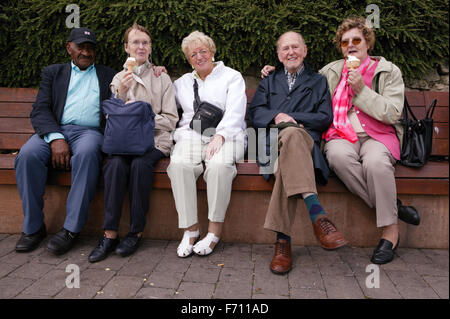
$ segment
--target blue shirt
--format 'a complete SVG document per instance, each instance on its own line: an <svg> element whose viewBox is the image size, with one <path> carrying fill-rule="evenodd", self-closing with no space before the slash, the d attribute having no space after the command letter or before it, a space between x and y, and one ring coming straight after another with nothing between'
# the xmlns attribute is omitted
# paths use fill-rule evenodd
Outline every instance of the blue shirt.
<svg viewBox="0 0 450 319"><path fill-rule="evenodd" d="M100 125L100 92L98 78L94 64L90 66L84 71L80 70L72 61L70 66L72 67L69 85L63 113L61 121L61 125L72 124L82 126L98 128ZM48 144L55 139L64 139L64 136L60 133L53 132L45 135L44 139Z"/></svg>

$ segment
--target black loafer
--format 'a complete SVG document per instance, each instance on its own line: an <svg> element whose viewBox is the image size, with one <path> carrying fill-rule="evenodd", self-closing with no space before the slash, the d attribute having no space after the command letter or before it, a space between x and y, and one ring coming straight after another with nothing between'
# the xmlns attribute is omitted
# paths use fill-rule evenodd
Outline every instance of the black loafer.
<svg viewBox="0 0 450 319"><path fill-rule="evenodd" d="M15 247L16 252L28 252L32 251L38 247L40 243L46 236L47 235L46 230L45 224L42 224L41 228L36 232L32 234L28 234L28 235L22 232L22 234Z"/></svg>
<svg viewBox="0 0 450 319"><path fill-rule="evenodd" d="M405 222L406 223L414 225L419 225L420 223L420 215L418 211L412 206L406 206L402 205L402 202L398 199L397 198L398 215L399 219Z"/></svg>
<svg viewBox="0 0 450 319"><path fill-rule="evenodd" d="M89 262L93 263L96 262L103 260L107 257L109 253L115 250L120 241L119 237L117 235L117 237L113 239L103 236L100 240L97 246L91 253L88 258Z"/></svg>
<svg viewBox="0 0 450 319"><path fill-rule="evenodd" d="M118 246L115 251L118 254L123 257L129 256L130 255L134 253L137 249L140 243L141 239L141 237L139 237L135 234L129 233L124 239Z"/></svg>
<svg viewBox="0 0 450 319"><path fill-rule="evenodd" d="M399 244L400 237L399 235L398 240L396 246L392 249L393 245L390 241L385 239L381 239L373 254L371 258L371 262L374 264L385 264L390 262L393 260L394 256Z"/></svg>
<svg viewBox="0 0 450 319"><path fill-rule="evenodd" d="M47 249L56 255L60 255L65 253L71 249L75 243L78 237L79 233L74 233L67 230L63 228L60 232L56 233L50 240L47 245Z"/></svg>

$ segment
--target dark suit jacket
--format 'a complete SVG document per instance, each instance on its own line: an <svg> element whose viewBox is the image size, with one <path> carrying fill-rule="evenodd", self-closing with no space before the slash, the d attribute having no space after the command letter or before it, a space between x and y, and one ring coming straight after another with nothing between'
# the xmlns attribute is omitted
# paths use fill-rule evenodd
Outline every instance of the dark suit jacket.
<svg viewBox="0 0 450 319"><path fill-rule="evenodd" d="M55 132L61 133L60 124L62 117L67 95L70 80L71 70L71 63L55 64L45 67L42 73L42 78L37 97L31 112L31 122L37 134L42 137L48 133ZM100 91L100 102L110 97L111 93L109 86L116 72L111 68L104 66L95 64L96 71L98 79ZM100 109L100 119L101 127L104 127L103 122L103 117Z"/></svg>
<svg viewBox="0 0 450 319"><path fill-rule="evenodd" d="M316 181L322 184L326 184L328 179L329 169L327 164L320 150L320 145L322 133L330 126L333 120L333 115L330 95L326 78L319 74L312 71L309 65L305 64L305 69L297 79L290 93L283 67L278 68L275 72L261 81L250 105L249 112L249 118L254 128L268 128L269 124L274 124L274 119L277 114L282 113L286 113L295 119L297 123L301 123L313 139L315 143L312 155L316 177ZM269 135L267 132L266 147L266 151L269 152ZM260 165L266 164L259 161Z"/></svg>

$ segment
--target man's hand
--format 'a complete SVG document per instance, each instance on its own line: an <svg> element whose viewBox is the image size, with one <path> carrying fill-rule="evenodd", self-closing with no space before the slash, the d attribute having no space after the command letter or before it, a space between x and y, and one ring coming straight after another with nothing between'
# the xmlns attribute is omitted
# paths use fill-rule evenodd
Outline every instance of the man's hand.
<svg viewBox="0 0 450 319"><path fill-rule="evenodd" d="M265 65L261 71L261 78L263 78L267 76L273 71L275 70L275 67L270 65Z"/></svg>
<svg viewBox="0 0 450 319"><path fill-rule="evenodd" d="M153 71L155 76L158 77L163 73L163 72L167 74L168 73L165 67L163 66L158 66L152 65Z"/></svg>
<svg viewBox="0 0 450 319"><path fill-rule="evenodd" d="M118 91L119 94L124 94L128 91L132 84L134 80L133 76L132 75L132 71L127 71L123 77L120 81Z"/></svg>
<svg viewBox="0 0 450 319"><path fill-rule="evenodd" d="M69 146L65 140L63 139L58 139L54 140L50 143L52 164L53 168L64 169L69 170L70 168L70 151Z"/></svg>
<svg viewBox="0 0 450 319"><path fill-rule="evenodd" d="M214 155L214 154L218 153L224 143L224 138L222 135L216 134L210 141L206 149L206 160L210 160Z"/></svg>
<svg viewBox="0 0 450 319"><path fill-rule="evenodd" d="M296 120L287 114L283 113L279 113L276 117L275 115L274 121L276 125L282 122L291 122L297 124Z"/></svg>
<svg viewBox="0 0 450 319"><path fill-rule="evenodd" d="M360 91L364 88L365 84L362 76L358 70L356 69L350 69L349 71L348 78L347 82L351 87L353 91L356 95L360 93Z"/></svg>

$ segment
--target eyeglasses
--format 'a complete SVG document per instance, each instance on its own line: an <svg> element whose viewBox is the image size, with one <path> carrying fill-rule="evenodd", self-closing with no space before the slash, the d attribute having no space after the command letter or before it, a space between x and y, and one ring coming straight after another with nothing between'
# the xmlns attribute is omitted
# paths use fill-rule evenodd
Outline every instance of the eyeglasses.
<svg viewBox="0 0 450 319"><path fill-rule="evenodd" d="M134 47L138 47L142 44L143 47L147 47L150 46L150 42L148 41L142 41L136 40L130 43L130 45Z"/></svg>
<svg viewBox="0 0 450 319"><path fill-rule="evenodd" d="M342 40L341 43L341 47L346 48L349 44L351 41L355 46L360 44L362 40L361 38L353 38L355 39L346 40Z"/></svg>

